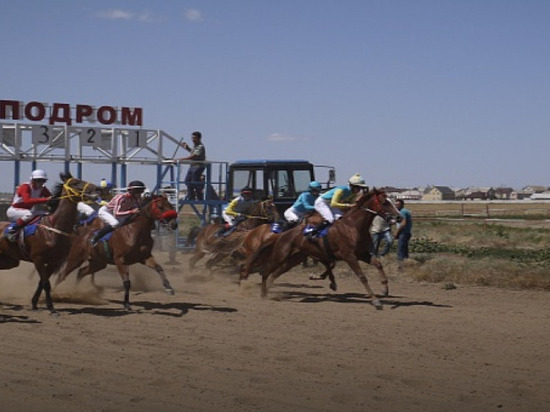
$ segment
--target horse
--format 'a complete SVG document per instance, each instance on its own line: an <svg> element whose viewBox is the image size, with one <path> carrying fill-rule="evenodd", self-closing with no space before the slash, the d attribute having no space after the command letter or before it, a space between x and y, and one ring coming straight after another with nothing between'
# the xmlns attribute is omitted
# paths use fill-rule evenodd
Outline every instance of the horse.
<svg viewBox="0 0 550 412"><path fill-rule="evenodd" d="M197 262L209 253L214 255L206 262L206 266L209 270L217 263L233 253L242 243L245 234L250 230L258 226L263 225L270 227L270 223L280 220L280 216L275 205L271 198L256 204L246 219L237 226L235 231L226 236L219 236L219 233L225 228L225 223L214 223L203 227L200 231L197 237L193 255L190 259L189 264L190 269L194 268Z"/></svg>
<svg viewBox="0 0 550 412"><path fill-rule="evenodd" d="M261 272L267 266L273 246L281 233L274 233L269 226L262 225L253 229L246 234L244 239L240 248L233 253L234 257L240 258L242 262L240 270L238 283L241 284L242 281L247 279L250 273L257 272ZM317 211L309 214L300 222L287 229L289 230L297 226L302 230L309 225L315 226L321 223L324 219ZM315 280L324 279L328 276L330 281L330 288L335 291L337 290L336 282L332 272L325 263L325 272L320 275L311 275L310 278ZM297 253L291 257L293 261L292 267L301 264L305 267L307 267L308 255L304 253ZM284 235L285 238L289 235ZM319 262L315 260L315 263Z"/></svg>
<svg viewBox="0 0 550 412"><path fill-rule="evenodd" d="M368 281L359 264L360 260L374 265L378 270L383 288L383 296L389 296L388 280L379 259L371 257L372 238L369 230L375 215L379 215L386 219L400 220L400 214L396 207L387 197L386 192L374 189L361 195L351 209L329 227L327 234L323 237L310 240L303 235L302 227L298 226L280 235L276 240L272 248L266 268L261 272L262 279L261 296L266 298L268 288L278 277L301 262L304 255L313 257L325 265L326 271L322 276L330 276L337 260L342 260L347 263L366 289L368 298L373 298L372 304L378 309L382 309L382 305L370 287Z"/></svg>
<svg viewBox="0 0 550 412"><path fill-rule="evenodd" d="M40 277L38 286L32 298L32 309L37 311L40 294L45 291L46 305L52 315L57 316L52 302L50 278L52 274L62 266L69 251L73 238L72 230L77 218L77 203L81 201L89 202L94 201L98 198L99 187L83 180L72 177L70 173L60 173L62 183L58 184L54 190L51 202L51 206L56 206L54 212L45 216L36 224L28 224L20 233L17 242L9 242L5 237L0 238L0 269L9 269L18 266L21 260L28 261L33 263ZM0 222L0 231L3 232L11 222Z"/></svg>
<svg viewBox="0 0 550 412"><path fill-rule="evenodd" d="M131 222L116 229L108 240L99 242L95 247L90 244L89 239L93 233L105 224L98 217L89 225L78 228L79 235L72 244L65 266L58 276L56 286L77 268L87 261L87 266L79 269L77 276L78 282L87 275L92 275L92 284L94 274L103 269L109 264L115 265L123 281L124 295L123 305L126 310L130 311L129 295L131 284L129 277L129 266L136 263L140 263L155 270L159 275L167 293L174 294L174 290L170 284L161 265L157 263L152 253L154 241L150 234L157 220L164 226L173 231L177 228L177 212L164 195L154 195L145 199L140 203L139 212Z"/></svg>

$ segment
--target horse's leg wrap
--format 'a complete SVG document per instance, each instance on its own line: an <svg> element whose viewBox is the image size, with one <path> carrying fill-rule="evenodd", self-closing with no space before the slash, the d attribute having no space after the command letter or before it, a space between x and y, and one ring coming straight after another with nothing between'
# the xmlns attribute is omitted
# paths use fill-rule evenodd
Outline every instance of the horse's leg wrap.
<svg viewBox="0 0 550 412"><path fill-rule="evenodd" d="M131 281L130 280L126 280L123 282L124 290L124 306L126 310L130 310L129 297L131 285Z"/></svg>

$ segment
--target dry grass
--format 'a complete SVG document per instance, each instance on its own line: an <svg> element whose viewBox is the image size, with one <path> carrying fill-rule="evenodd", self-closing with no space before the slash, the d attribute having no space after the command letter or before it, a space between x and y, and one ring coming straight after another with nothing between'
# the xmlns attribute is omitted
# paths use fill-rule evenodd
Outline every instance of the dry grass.
<svg viewBox="0 0 550 412"><path fill-rule="evenodd" d="M525 200L523 201L456 201L434 202L407 202L406 206L417 218L424 217L475 217L498 218L511 218L513 217L531 219L550 219L550 201L531 201Z"/></svg>
<svg viewBox="0 0 550 412"><path fill-rule="evenodd" d="M494 223L488 224L484 221L452 221L416 220L414 224L413 237L411 241L411 262L406 273L419 281L440 282L447 284L466 284L510 288L550 290L550 229L542 227L535 227L531 224L520 227Z"/></svg>

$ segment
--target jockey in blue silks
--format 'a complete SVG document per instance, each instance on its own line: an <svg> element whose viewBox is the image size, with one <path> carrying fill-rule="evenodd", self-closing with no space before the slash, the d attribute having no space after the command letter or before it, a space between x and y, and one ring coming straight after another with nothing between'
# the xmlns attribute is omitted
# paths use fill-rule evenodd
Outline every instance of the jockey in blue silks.
<svg viewBox="0 0 550 412"><path fill-rule="evenodd" d="M324 221L312 231L307 233L307 237L310 239L321 232L335 221L342 217L344 211L352 207L358 194L364 189L368 188L364 179L358 174L354 174L348 181L348 185L338 186L322 194L315 200L314 207L317 212L324 218Z"/></svg>
<svg viewBox="0 0 550 412"><path fill-rule="evenodd" d="M316 181L311 181L308 186L308 191L302 192L291 207L290 207L284 212L284 216L287 222L291 225L293 225L297 223L303 218L306 213L315 211L314 203L319 194L321 190L321 184Z"/></svg>

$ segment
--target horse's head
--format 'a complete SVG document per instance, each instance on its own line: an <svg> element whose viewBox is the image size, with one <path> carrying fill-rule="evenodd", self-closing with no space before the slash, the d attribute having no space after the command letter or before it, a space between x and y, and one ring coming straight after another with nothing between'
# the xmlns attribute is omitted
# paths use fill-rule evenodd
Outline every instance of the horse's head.
<svg viewBox="0 0 550 412"><path fill-rule="evenodd" d="M62 196L69 198L72 202L77 203L81 201L86 202L94 202L99 199L100 191L100 187L92 183L72 177L71 173L60 173L60 177L63 183L63 187Z"/></svg>
<svg viewBox="0 0 550 412"><path fill-rule="evenodd" d="M69 173L60 172L61 183L56 184L56 185L52 192L52 198L49 203L49 206L52 213L56 210L60 200L67 199L74 203L77 203L82 201L87 202L93 202L97 200L99 196L100 188L94 184L75 178Z"/></svg>
<svg viewBox="0 0 550 412"><path fill-rule="evenodd" d="M267 218L267 220L271 222L275 222L281 219L280 215L275 204L274 203L272 197L258 203L258 214L263 217Z"/></svg>
<svg viewBox="0 0 550 412"><path fill-rule="evenodd" d="M177 213L172 204L168 200L166 196L160 195L151 195L144 199L140 208L142 213L148 217L158 220L162 226L170 230L175 230L177 227Z"/></svg>
<svg viewBox="0 0 550 412"><path fill-rule="evenodd" d="M387 196L386 192L375 188L361 195L356 201L356 205L384 218L388 222L392 220L399 221L401 220L401 216L398 210L391 200Z"/></svg>

